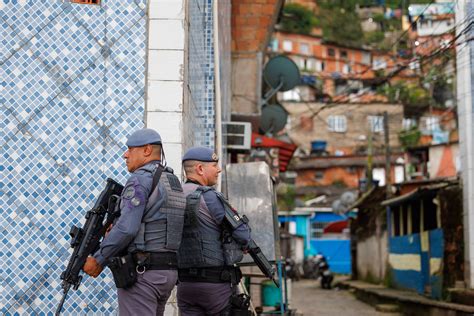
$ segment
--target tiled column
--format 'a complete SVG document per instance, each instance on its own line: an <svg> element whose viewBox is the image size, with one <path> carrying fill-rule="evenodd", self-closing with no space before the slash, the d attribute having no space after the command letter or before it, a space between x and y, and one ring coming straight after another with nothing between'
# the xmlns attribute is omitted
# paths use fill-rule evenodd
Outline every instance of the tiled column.
<svg viewBox="0 0 474 316"><path fill-rule="evenodd" d="M185 52L185 31L184 27L185 7L185 0L150 0L149 9L147 72L146 126L155 129L161 134L168 165L174 169L177 175L181 177L181 164L183 133L183 76Z"/></svg>

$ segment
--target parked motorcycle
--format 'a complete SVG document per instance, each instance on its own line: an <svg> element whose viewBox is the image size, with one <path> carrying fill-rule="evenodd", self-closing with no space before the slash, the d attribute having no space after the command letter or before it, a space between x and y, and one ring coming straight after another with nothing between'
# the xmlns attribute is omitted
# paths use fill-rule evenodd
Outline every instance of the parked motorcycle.
<svg viewBox="0 0 474 316"><path fill-rule="evenodd" d="M302 275L301 266L301 265L296 263L294 259L290 258L285 258L285 265L286 277L287 277L295 281L301 280L300 279Z"/></svg>
<svg viewBox="0 0 474 316"><path fill-rule="evenodd" d="M324 256L320 256L322 257L319 262L318 267L319 276L321 279L321 288L324 289L331 289L331 285L334 278L333 274L332 273L329 268L329 264L328 264L326 259Z"/></svg>
<svg viewBox="0 0 474 316"><path fill-rule="evenodd" d="M319 277L319 263L322 256L318 254L319 255L313 256L309 256L304 260L303 267L304 277L308 279L318 279Z"/></svg>

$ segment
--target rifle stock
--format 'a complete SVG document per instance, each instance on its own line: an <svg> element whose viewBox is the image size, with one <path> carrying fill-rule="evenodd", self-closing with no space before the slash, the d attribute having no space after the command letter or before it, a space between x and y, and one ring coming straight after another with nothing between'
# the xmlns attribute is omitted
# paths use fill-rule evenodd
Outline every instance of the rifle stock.
<svg viewBox="0 0 474 316"><path fill-rule="evenodd" d="M93 208L86 213L86 221L83 227L72 226L70 231L71 241L71 248L74 249L66 268L62 273L60 277L62 281L63 296L54 315L59 316L64 303L71 286L76 291L79 287L83 278L80 274L88 256L93 254L98 250L102 238L105 234L107 229L120 214L116 211L116 207L123 189L123 186L108 177L105 189L102 191Z"/></svg>

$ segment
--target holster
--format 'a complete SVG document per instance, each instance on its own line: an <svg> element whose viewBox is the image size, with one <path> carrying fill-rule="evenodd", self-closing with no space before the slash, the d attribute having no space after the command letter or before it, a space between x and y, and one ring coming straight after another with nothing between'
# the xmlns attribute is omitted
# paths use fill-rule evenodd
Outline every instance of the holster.
<svg viewBox="0 0 474 316"><path fill-rule="evenodd" d="M114 282L117 288L128 288L135 284L137 280L136 264L131 254L127 254L119 257L114 257L110 260L109 267L112 272L113 276Z"/></svg>
<svg viewBox="0 0 474 316"><path fill-rule="evenodd" d="M250 304L250 296L247 295L242 293L243 294L234 294L231 296L229 304L227 308L223 310L220 314L220 316L251 316L254 314L249 310Z"/></svg>

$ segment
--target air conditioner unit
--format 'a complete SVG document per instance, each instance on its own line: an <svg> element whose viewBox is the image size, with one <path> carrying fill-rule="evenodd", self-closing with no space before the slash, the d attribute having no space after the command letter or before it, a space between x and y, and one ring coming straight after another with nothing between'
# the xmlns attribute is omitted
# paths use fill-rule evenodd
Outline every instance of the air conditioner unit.
<svg viewBox="0 0 474 316"><path fill-rule="evenodd" d="M247 122L223 122L223 136L225 144L228 149L250 150L251 146L251 123Z"/></svg>

